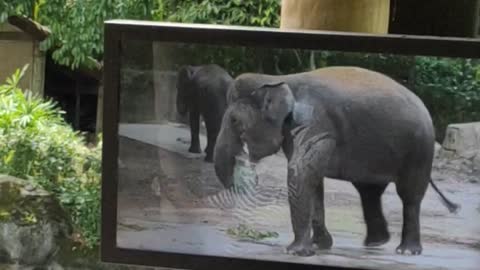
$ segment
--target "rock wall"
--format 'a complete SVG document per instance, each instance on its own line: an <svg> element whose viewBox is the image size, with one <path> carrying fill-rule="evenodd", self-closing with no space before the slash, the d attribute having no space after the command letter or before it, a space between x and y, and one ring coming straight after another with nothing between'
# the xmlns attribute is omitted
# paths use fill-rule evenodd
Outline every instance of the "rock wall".
<svg viewBox="0 0 480 270"><path fill-rule="evenodd" d="M467 181L475 183L480 183L480 122L473 122L469 123L450 124L447 128L445 138L441 146L436 146L436 157L433 165L437 172L432 176L440 180L448 178L458 181Z"/></svg>

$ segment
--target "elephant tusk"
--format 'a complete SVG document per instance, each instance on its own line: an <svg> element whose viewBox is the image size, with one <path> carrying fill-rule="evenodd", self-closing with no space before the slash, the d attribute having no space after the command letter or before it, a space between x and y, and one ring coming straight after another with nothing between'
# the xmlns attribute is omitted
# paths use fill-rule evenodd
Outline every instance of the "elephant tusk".
<svg viewBox="0 0 480 270"><path fill-rule="evenodd" d="M252 156L250 154L249 148L247 143L244 143L243 146L242 151L247 157L247 164L250 164L248 165L254 168L257 165L258 161L258 160L252 158Z"/></svg>
<svg viewBox="0 0 480 270"><path fill-rule="evenodd" d="M248 155L249 155L249 151L248 146L246 143L243 143L243 152L247 154Z"/></svg>

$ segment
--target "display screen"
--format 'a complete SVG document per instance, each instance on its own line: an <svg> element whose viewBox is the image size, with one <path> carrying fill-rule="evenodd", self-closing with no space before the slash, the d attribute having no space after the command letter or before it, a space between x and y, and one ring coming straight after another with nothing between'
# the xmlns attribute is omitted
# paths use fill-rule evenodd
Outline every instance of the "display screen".
<svg viewBox="0 0 480 270"><path fill-rule="evenodd" d="M118 143L117 248L126 249L368 269L436 269L475 270L480 264L480 60L476 59L336 51L213 45L137 40L122 41L120 62Z"/></svg>

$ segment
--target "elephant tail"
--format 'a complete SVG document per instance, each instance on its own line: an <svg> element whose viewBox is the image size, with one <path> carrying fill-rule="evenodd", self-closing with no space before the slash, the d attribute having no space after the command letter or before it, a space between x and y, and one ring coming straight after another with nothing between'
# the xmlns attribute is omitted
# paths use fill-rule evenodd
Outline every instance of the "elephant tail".
<svg viewBox="0 0 480 270"><path fill-rule="evenodd" d="M441 202L448 208L449 212L454 213L458 212L459 211L461 207L460 205L453 202L446 197L440 190L436 185L430 177L430 183L434 189L441 198Z"/></svg>

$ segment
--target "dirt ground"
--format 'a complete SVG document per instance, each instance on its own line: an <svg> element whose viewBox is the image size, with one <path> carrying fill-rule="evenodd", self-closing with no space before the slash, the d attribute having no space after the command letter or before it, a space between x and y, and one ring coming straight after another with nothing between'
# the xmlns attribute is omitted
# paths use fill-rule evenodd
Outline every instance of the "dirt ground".
<svg viewBox="0 0 480 270"><path fill-rule="evenodd" d="M325 186L326 222L335 242L331 250L317 252L316 256L305 258L288 255L283 251L292 239L291 227L287 201L286 180L286 158L280 153L262 160L257 166L258 184L250 187L242 194L223 189L215 176L212 164L203 162L203 155L188 153L189 128L178 125L130 125L120 125L119 195L118 200L118 234L117 243L119 247L127 248L264 259L359 268L368 267L374 269L443 269L480 270L480 185L477 181L444 177L438 170L433 174L437 185L454 202L461 204L461 210L454 214L448 212L432 188L428 190L422 205L421 222L423 254L419 256L396 255L395 248L399 243L402 224L402 207L393 185L389 185L382 198L384 211L392 237L388 244L377 248L367 248L362 245L365 229L358 193L349 182L326 178ZM275 231L279 236L255 241L242 241L234 238L225 231L242 223L259 231ZM205 148L205 141L202 136L201 143Z"/></svg>

